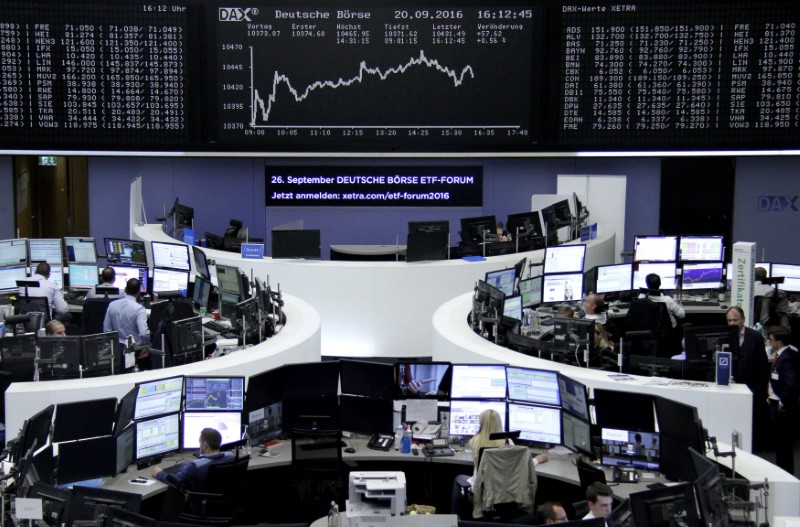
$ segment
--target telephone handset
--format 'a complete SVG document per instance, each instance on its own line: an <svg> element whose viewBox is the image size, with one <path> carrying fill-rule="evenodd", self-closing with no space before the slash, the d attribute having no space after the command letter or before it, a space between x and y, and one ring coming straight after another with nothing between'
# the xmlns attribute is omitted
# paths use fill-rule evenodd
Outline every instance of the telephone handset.
<svg viewBox="0 0 800 527"><path fill-rule="evenodd" d="M394 436L391 434L383 434L375 433L369 440L367 446L371 449L377 450L388 451L392 448L394 441Z"/></svg>

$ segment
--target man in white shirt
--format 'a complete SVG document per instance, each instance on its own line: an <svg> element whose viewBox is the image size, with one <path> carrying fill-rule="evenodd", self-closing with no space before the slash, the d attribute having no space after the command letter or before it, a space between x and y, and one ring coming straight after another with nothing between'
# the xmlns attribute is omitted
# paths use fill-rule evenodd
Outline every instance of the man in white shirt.
<svg viewBox="0 0 800 527"><path fill-rule="evenodd" d="M606 518L611 514L613 501L611 489L606 484L598 482L594 482L587 487L586 492L586 497L590 511L581 519L585 520L599 518Z"/></svg>
<svg viewBox="0 0 800 527"><path fill-rule="evenodd" d="M677 319L683 319L685 316L684 308L670 297L660 292L661 282L660 276L655 273L647 274L645 281L648 289L659 292L656 294L640 294L638 298L647 298L653 301L666 304L673 329L677 326Z"/></svg>
<svg viewBox="0 0 800 527"><path fill-rule="evenodd" d="M35 274L29 278L39 282L39 287L35 288L28 288L27 296L34 297L44 297L48 299L49 306L54 312L57 319L63 322L69 322L72 318L67 304L59 287L53 282L49 280L51 268L47 262L42 262L37 265ZM20 288L19 295L26 296L25 288Z"/></svg>
<svg viewBox="0 0 800 527"><path fill-rule="evenodd" d="M585 314L584 318L588 320L593 320L600 324L605 325L608 321L604 299L600 294L592 293L585 297L582 306Z"/></svg>
<svg viewBox="0 0 800 527"><path fill-rule="evenodd" d="M106 297L116 299L122 298L122 294L114 294L106 295L102 288L115 288L116 273L115 270L109 267L105 267L100 274L101 283L88 291L86 297L87 299L92 298L101 298Z"/></svg>

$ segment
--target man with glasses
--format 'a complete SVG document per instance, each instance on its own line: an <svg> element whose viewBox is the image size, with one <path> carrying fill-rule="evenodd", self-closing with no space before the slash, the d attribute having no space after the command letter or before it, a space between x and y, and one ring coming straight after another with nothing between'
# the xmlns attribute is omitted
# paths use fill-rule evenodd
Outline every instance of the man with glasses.
<svg viewBox="0 0 800 527"><path fill-rule="evenodd" d="M567 522L568 520L565 510L561 504L557 502L548 501L539 506L537 510L536 521L536 525L547 525Z"/></svg>
<svg viewBox="0 0 800 527"><path fill-rule="evenodd" d="M790 474L794 474L794 446L797 428L797 422L800 415L798 411L798 398L800 394L800 366L798 362L798 352L793 346L789 346L790 334L789 330L782 326L771 326L768 331L769 337L769 344L775 354L771 368L767 399L770 409L770 416L773 426L776 456L776 464Z"/></svg>

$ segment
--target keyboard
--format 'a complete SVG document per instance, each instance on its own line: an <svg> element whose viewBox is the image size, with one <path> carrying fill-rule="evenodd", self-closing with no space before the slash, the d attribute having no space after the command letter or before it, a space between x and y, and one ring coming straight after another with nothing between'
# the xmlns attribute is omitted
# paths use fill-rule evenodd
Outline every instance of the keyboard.
<svg viewBox="0 0 800 527"><path fill-rule="evenodd" d="M683 300L680 305L687 306L712 307L719 307L719 301L705 300Z"/></svg>
<svg viewBox="0 0 800 527"><path fill-rule="evenodd" d="M83 306L85 304L86 298L87 297L81 296L77 297L65 297L65 302L69 305Z"/></svg>
<svg viewBox="0 0 800 527"><path fill-rule="evenodd" d="M204 323L203 327L217 333L226 333L231 331L231 326L222 322L214 320L209 321Z"/></svg>

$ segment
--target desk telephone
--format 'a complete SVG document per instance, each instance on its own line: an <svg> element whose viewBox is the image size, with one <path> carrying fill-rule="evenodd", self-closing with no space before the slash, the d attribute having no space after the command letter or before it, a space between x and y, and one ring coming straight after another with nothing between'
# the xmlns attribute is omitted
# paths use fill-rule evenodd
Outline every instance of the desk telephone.
<svg viewBox="0 0 800 527"><path fill-rule="evenodd" d="M429 457L452 456L454 455L453 450L449 448L448 441L446 438L435 438L429 443L424 445L423 450L425 456Z"/></svg>
<svg viewBox="0 0 800 527"><path fill-rule="evenodd" d="M394 436L390 434L383 434L375 433L369 440L367 446L371 449L384 451L388 451L392 448L394 441Z"/></svg>

